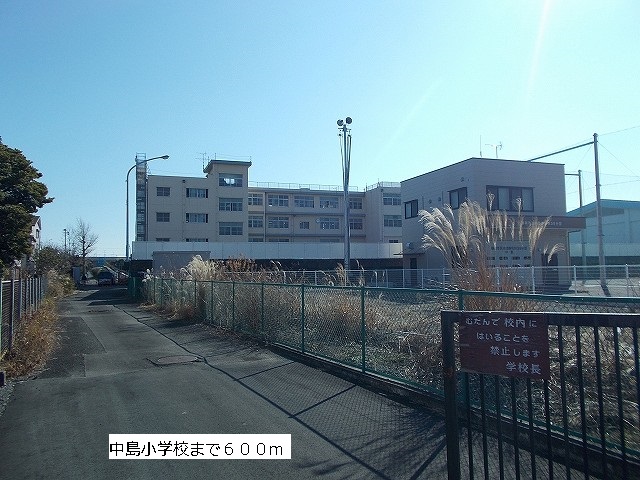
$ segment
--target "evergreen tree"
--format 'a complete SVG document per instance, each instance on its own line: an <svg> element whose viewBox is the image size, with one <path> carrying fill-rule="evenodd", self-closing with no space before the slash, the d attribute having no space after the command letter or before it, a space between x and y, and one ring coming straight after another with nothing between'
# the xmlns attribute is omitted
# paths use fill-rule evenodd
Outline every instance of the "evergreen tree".
<svg viewBox="0 0 640 480"><path fill-rule="evenodd" d="M40 208L54 200L47 196L48 188L38 180L42 175L22 153L21 151L7 146L0 141L0 268L10 265L13 261L31 253L31 245L30 236L31 232L32 216Z"/></svg>

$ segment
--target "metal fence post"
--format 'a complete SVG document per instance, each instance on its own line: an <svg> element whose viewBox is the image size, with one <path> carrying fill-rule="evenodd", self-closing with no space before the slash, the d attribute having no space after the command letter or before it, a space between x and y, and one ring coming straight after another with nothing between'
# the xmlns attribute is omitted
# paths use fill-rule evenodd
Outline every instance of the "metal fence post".
<svg viewBox="0 0 640 480"><path fill-rule="evenodd" d="M212 325L214 322L214 282L215 281L211 280L210 289L210 306L211 304L210 313L210 321Z"/></svg>
<svg viewBox="0 0 640 480"><path fill-rule="evenodd" d="M304 284L301 284L301 350L303 354L305 351L305 313L304 315L305 309L305 291Z"/></svg>
<svg viewBox="0 0 640 480"><path fill-rule="evenodd" d="M361 286L361 333L361 343L362 365L362 372L365 373L366 371L366 334L365 311L365 287Z"/></svg>
<svg viewBox="0 0 640 480"><path fill-rule="evenodd" d="M454 339L454 329L453 327L455 320L450 312L441 312L442 351L443 357L443 372L445 407L446 437L447 464L448 480L461 480L460 463L460 452L458 432L457 399L456 373Z"/></svg>
<svg viewBox="0 0 640 480"><path fill-rule="evenodd" d="M535 294L536 292L535 273L535 268L532 264L531 269L531 277L532 289L532 293Z"/></svg>
<svg viewBox="0 0 640 480"><path fill-rule="evenodd" d="M3 321L2 323L3 315L3 311L4 289L4 283L2 279L0 277L0 356L1 358L3 353L2 348L2 327Z"/></svg>
<svg viewBox="0 0 640 480"><path fill-rule="evenodd" d="M265 329L264 327L265 323L265 310L264 293L264 289L265 285L264 282L261 282L261 334L264 335Z"/></svg>
<svg viewBox="0 0 640 480"><path fill-rule="evenodd" d="M10 298L10 308L9 321L8 328L9 326L8 337L9 335L8 344L8 351L11 352L13 344L13 332L15 312L15 279L13 278L11 279Z"/></svg>
<svg viewBox="0 0 640 480"><path fill-rule="evenodd" d="M236 282L232 280L232 330L235 330L235 300L236 302L235 288Z"/></svg>
<svg viewBox="0 0 640 480"><path fill-rule="evenodd" d="M18 304L17 323L18 325L21 321L23 312L23 280L19 278L18 283Z"/></svg>
<svg viewBox="0 0 640 480"><path fill-rule="evenodd" d="M629 296L630 294L630 290L629 292L630 286L629 271L628 264L625 264L625 269L626 287L626 295Z"/></svg>

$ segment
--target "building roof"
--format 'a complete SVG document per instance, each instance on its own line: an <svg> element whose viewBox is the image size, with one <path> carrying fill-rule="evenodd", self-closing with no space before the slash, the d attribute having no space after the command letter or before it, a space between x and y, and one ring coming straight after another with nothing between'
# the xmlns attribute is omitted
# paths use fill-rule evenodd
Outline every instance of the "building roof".
<svg viewBox="0 0 640 480"><path fill-rule="evenodd" d="M605 216L621 214L626 210L636 210L640 209L640 201L605 199L601 199L602 214ZM567 213L567 216L581 216L590 217L596 215L596 202L592 202L580 208L574 209Z"/></svg>
<svg viewBox="0 0 640 480"><path fill-rule="evenodd" d="M408 179L402 181L401 183L411 180L443 170L445 170L455 166L461 165L466 163L471 164L482 162L490 163L490 162L495 164L500 163L516 163L524 165L538 165L542 164L547 165L565 165L560 163L544 162L531 162L522 160L502 159L479 157L470 157L470 158L427 172Z"/></svg>
<svg viewBox="0 0 640 480"><path fill-rule="evenodd" d="M210 160L206 167L203 170L203 172L209 174L212 170L214 165L226 165L243 166L250 167L253 162L249 161L225 160L219 159Z"/></svg>

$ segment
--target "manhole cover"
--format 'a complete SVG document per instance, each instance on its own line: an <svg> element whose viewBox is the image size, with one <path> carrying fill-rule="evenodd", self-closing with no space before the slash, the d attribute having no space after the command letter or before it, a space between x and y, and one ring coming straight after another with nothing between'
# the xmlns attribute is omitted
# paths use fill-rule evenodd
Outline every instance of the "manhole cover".
<svg viewBox="0 0 640 480"><path fill-rule="evenodd" d="M193 355L175 355L171 356L167 356L158 358L154 363L161 365L177 364L195 362L200 360L199 356Z"/></svg>

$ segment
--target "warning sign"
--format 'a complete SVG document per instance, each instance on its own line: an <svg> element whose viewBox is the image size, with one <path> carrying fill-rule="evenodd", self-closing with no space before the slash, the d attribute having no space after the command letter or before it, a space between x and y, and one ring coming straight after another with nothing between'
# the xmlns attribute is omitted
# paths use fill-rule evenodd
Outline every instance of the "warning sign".
<svg viewBox="0 0 640 480"><path fill-rule="evenodd" d="M469 372L538 379L549 379L550 366L548 325L542 313L492 312L462 312L463 316L459 326L459 338L461 369Z"/></svg>

